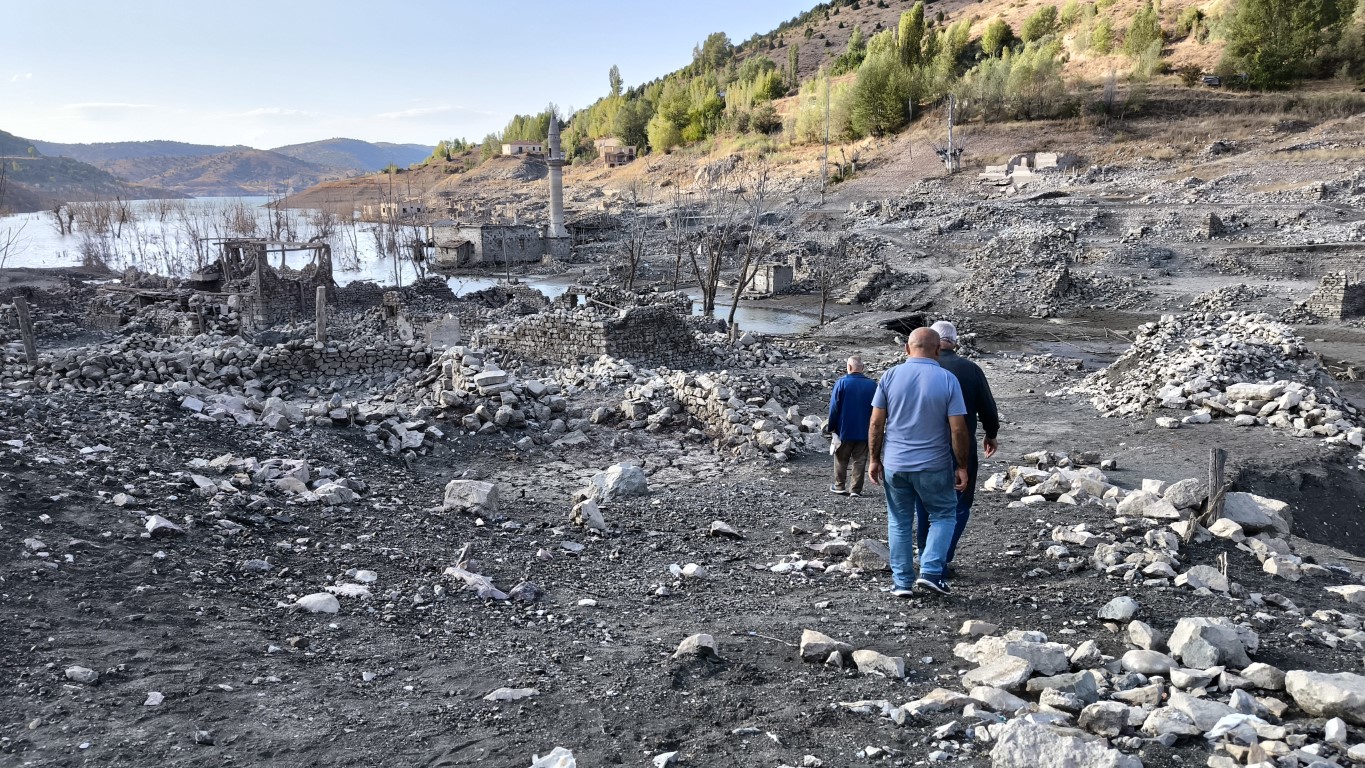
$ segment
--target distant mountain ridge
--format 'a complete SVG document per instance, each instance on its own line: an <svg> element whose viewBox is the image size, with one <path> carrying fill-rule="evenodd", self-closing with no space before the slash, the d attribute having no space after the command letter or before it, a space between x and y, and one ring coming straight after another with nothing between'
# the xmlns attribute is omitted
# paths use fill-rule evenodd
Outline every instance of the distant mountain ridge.
<svg viewBox="0 0 1365 768"><path fill-rule="evenodd" d="M54 202L107 200L119 197L126 199L172 198L185 196L178 192L131 183L93 165L68 157L51 157L42 152L34 142L0 130L0 164L3 174L0 190L0 212L19 212L39 210Z"/></svg>
<svg viewBox="0 0 1365 768"><path fill-rule="evenodd" d="M399 144L384 142L372 142L343 138L334 138L320 141L276 147L272 151L320 166L364 172L383 170L391 164L404 167L420 162L432 154L433 147L413 144Z"/></svg>
<svg viewBox="0 0 1365 768"><path fill-rule="evenodd" d="M391 163L403 168L428 158L433 148L414 144L377 143L338 138L262 150L241 145L231 146L206 145L162 140L78 144L35 141L11 137L12 141L0 144L0 154L38 154L70 162L86 163L127 182L162 187L195 196L277 195L304 188L326 180L386 169Z"/></svg>

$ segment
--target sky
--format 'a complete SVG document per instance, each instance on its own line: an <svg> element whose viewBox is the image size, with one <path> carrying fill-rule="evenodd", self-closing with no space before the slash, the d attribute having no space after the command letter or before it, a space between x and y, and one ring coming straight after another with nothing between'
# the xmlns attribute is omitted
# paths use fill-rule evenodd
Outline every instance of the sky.
<svg viewBox="0 0 1365 768"><path fill-rule="evenodd" d="M690 62L692 48L712 32L725 31L735 43L770 29L814 5L815 0L693 0L665 3L654 0L584 0L480 2L422 0L379 2L343 0L234 0L211 3L195 0L0 0L6 31L0 50L0 129L27 139L67 143L160 140L267 148L337 137L431 145L442 138L478 139L503 127L512 115L535 113L552 102L562 109L585 107L608 91L608 68L618 65L627 86L649 81Z"/></svg>

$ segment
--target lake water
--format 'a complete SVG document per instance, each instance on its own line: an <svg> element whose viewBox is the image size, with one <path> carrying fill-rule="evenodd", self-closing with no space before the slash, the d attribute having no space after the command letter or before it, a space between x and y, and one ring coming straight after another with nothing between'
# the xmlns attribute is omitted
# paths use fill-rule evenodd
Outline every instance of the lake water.
<svg viewBox="0 0 1365 768"><path fill-rule="evenodd" d="M170 201L134 201L129 203L132 219L103 238L91 238L80 231L62 236L48 212L0 216L0 267L54 267L82 265L82 251L100 247L111 269L135 266L146 271L183 276L196 267L200 259L212 259L216 252L210 241L227 237L263 237L302 242L318 234L323 223L316 211L288 210L277 214L265 207L268 197L206 198ZM341 284L364 280L385 284L410 283L418 276L409 261L379 258L375 224L333 222L327 240L332 247L335 279ZM799 333L816 326L816 316L791 309L741 302L735 320L741 329L764 333ZM447 281L458 296L498 284L498 276L452 276ZM554 298L563 294L573 278L526 276L516 278ZM694 300L694 314L700 314L700 290L687 290ZM303 252L290 254L295 261L288 265L297 268L305 265ZM729 305L716 309L717 316L726 317ZM271 255L272 263L278 263L278 255Z"/></svg>

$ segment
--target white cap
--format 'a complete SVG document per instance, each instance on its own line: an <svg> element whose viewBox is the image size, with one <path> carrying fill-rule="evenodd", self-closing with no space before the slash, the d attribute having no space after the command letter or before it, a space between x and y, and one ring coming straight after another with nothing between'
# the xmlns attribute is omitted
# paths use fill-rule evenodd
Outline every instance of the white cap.
<svg viewBox="0 0 1365 768"><path fill-rule="evenodd" d="M951 322L945 321L938 321L932 324L931 329L938 333L941 339L951 342L955 344L958 342L958 336L956 328Z"/></svg>

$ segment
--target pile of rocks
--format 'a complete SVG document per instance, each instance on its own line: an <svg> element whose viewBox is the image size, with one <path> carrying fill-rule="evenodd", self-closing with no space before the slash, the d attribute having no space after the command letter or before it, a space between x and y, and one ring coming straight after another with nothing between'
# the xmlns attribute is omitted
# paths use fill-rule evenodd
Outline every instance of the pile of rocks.
<svg viewBox="0 0 1365 768"><path fill-rule="evenodd" d="M1253 286L1237 284L1211 290L1201 294L1193 299L1190 304L1191 311L1203 313L1214 313L1237 310L1246 307L1252 303L1269 295L1269 288L1265 286Z"/></svg>
<svg viewBox="0 0 1365 768"><path fill-rule="evenodd" d="M1296 436L1321 438L1358 447L1365 445L1365 432L1357 426L1359 412L1328 385L1331 379L1294 329L1263 314L1225 312L1220 314L1164 315L1160 320L1138 327L1133 346L1109 367L1090 376L1070 391L1091 396L1091 401L1106 417L1143 414L1158 408L1195 411L1182 422L1199 425L1217 417L1229 417L1239 426L1269 425L1292 431ZM1161 426L1179 427L1181 422L1169 418L1157 420Z"/></svg>
<svg viewBox="0 0 1365 768"><path fill-rule="evenodd" d="M1085 274L1076 271L1078 250L1075 231L1053 228L1044 232L995 238L968 258L967 265L972 271L971 277L962 287L959 294L960 307L969 311L999 314L1027 314L1047 316L1069 313L1088 306L1102 305L1109 309L1129 307L1141 303L1141 292L1134 290L1135 281L1131 278L1099 272Z"/></svg>
<svg viewBox="0 0 1365 768"><path fill-rule="evenodd" d="M520 445L526 449L536 442L561 443L574 431L581 440L582 419L574 416L560 384L552 379L520 378L503 369L489 350L457 346L449 349L433 363L428 375L425 396L435 407L463 412L460 426L467 431L480 434L491 434L502 429L543 428L546 434Z"/></svg>
<svg viewBox="0 0 1365 768"><path fill-rule="evenodd" d="M901 724L933 714L960 711L962 717L934 730L935 762L968 757L977 749L989 749L993 768L1049 766L1142 766L1142 760L1130 754L1155 741L1169 748L1184 740L1199 740L1213 751L1206 764L1214 768L1244 765L1338 765L1365 762L1365 745L1351 745L1348 724L1365 725L1365 675L1280 669L1253 660L1262 642L1254 626L1273 626L1275 618L1266 611L1282 610L1299 623L1290 640L1365 649L1361 617L1334 610L1318 610L1305 620L1299 608L1281 594L1249 593L1221 568L1183 565L1181 535L1194 525L1196 537L1216 536L1261 560L1263 571L1292 581L1307 577L1356 582L1325 589L1351 602L1365 603L1365 589L1348 569L1323 567L1296 558L1288 542L1289 511L1283 503L1246 494L1228 493L1224 515L1205 532L1190 519L1206 502L1206 488L1195 479L1170 484L1145 479L1142 489L1121 490L1094 468L1074 468L1071 457L1038 451L1027 462L1050 470L1018 465L989 479L988 487L1021 496L1019 504L1092 504L1113 510L1116 525L1094 533L1084 525L1053 527L1050 542L1037 542L1066 571L1069 561L1091 566L1138 588L1181 587L1240 601L1240 616L1187 616L1176 619L1168 636L1141 619L1141 596L1122 595L1101 606L1095 615L1126 647L1110 656L1100 644L1103 638L1068 635L1065 643L1052 641L1041 632L1022 630L999 633L996 625L974 620L964 623L955 655L975 665L961 679L962 692L941 687L899 706L884 700L845 702L840 706ZM816 662L819 653L849 652L832 639L812 636L810 656L803 635L802 656ZM1093 549L1093 555L1070 558L1067 548Z"/></svg>

